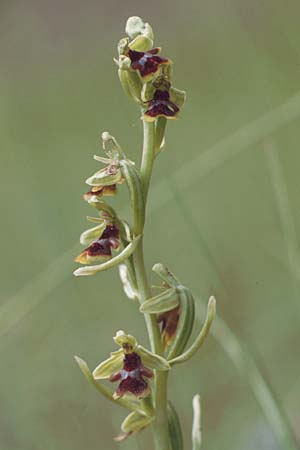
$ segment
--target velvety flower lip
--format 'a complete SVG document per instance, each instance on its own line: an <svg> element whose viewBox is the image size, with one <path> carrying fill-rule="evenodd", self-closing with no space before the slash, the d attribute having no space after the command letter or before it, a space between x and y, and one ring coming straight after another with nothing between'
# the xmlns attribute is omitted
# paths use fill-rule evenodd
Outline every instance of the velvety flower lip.
<svg viewBox="0 0 300 450"><path fill-rule="evenodd" d="M112 382L119 381L121 380L114 394L114 398L116 399L121 397L127 393L129 393L139 398L144 398L148 396L150 392L150 388L147 381L143 377L149 378L153 378L153 372L142 364L141 357L135 352L134 352L124 354L123 364L123 368L118 372L112 375L109 379Z"/></svg>
<svg viewBox="0 0 300 450"><path fill-rule="evenodd" d="M112 249L116 249L120 246L119 230L115 225L111 224L107 225L100 237L96 240L80 254L74 261L84 264L95 261L101 259L108 259L112 257Z"/></svg>
<svg viewBox="0 0 300 450"><path fill-rule="evenodd" d="M170 100L170 93L166 90L156 89L154 93L153 97L148 103L148 109L145 111L144 116L147 120L154 120L158 117L175 118L180 110L176 104Z"/></svg>
<svg viewBox="0 0 300 450"><path fill-rule="evenodd" d="M163 341L166 346L170 345L175 335L180 315L180 308L178 307L174 309L166 312L165 312L158 316L157 321L162 324L161 325L161 329L162 337Z"/></svg>
<svg viewBox="0 0 300 450"><path fill-rule="evenodd" d="M145 52L142 52L130 49L128 51L128 56L131 61L131 68L138 71L141 77L144 78L151 76L157 73L161 65L170 64L170 59L158 56L160 50L159 48L155 48Z"/></svg>

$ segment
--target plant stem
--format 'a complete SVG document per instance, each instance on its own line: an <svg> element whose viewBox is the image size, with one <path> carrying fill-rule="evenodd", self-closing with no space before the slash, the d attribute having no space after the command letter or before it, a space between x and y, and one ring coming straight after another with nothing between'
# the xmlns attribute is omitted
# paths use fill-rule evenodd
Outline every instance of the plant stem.
<svg viewBox="0 0 300 450"><path fill-rule="evenodd" d="M167 382L168 372L160 371L156 371L155 402L156 416L153 424L154 440L156 450L170 450L170 443L168 427L167 410ZM141 211L141 214L145 215L146 207L146 203L155 155L154 143L155 139L155 130L154 123L150 123L143 121L143 135L144 133L142 160L140 171L140 177L143 191L144 201L144 211ZM143 249L143 239L141 239L134 253L133 258L138 289L140 294L140 304L152 296L150 286L147 277L144 260ZM161 355L163 352L160 331L154 315L144 314L152 352ZM144 222L143 224L139 234L143 234L144 228Z"/></svg>
<svg viewBox="0 0 300 450"><path fill-rule="evenodd" d="M143 250L143 240L142 237L134 253L133 258L136 276L138 290L140 295L140 303L142 303L146 300L151 297L151 292L147 277L144 261ZM151 351L158 354L161 354L161 339L159 329L154 316L148 314L144 314L146 324L151 347Z"/></svg>
<svg viewBox="0 0 300 450"><path fill-rule="evenodd" d="M154 122L148 123L150 122L143 121L143 146L141 166L140 171L140 175L144 196L144 202L146 206L146 204L150 181L152 173L153 166L155 155L154 142L155 144L155 127Z"/></svg>
<svg viewBox="0 0 300 450"><path fill-rule="evenodd" d="M167 406L167 391L168 371L156 371L156 416L155 421L153 425L154 441L156 450L171 450L170 441L168 425Z"/></svg>

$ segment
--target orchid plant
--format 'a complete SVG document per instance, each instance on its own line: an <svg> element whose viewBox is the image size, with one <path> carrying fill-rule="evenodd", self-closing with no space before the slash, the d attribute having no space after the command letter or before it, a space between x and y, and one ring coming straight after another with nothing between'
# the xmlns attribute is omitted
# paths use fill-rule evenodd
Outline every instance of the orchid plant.
<svg viewBox="0 0 300 450"><path fill-rule="evenodd" d="M208 303L207 314L202 328L193 343L189 343L195 320L193 294L161 263L156 263L152 269L158 278L160 286L152 287L149 283L143 255L143 239L148 192L154 163L164 147L167 121L178 117L186 98L185 92L174 88L172 84L172 61L160 55L161 49L153 46L154 38L151 26L138 17L130 17L126 25L126 37L121 39L118 45L118 57L115 61L123 90L140 109L143 126L143 145L140 167L128 158L124 150L109 132L102 133L103 147L106 155L93 157L105 166L85 181L90 188L83 198L98 211L98 217L87 217L95 225L81 234L80 242L85 248L74 261L84 265L73 272L77 276L90 276L114 267L118 267L120 279L126 296L136 304L145 319L151 349L143 348L132 335L121 330L116 333L114 340L119 349L112 352L107 360L103 361L92 372L83 358L75 357L84 375L106 398L130 411L121 426L122 433L114 439L122 441L147 427L152 427L155 450L183 450L183 439L177 411L167 397L168 377L175 365L188 361L203 344L215 316L215 299L211 297ZM131 215L131 224L125 222L103 198L116 195L120 185L126 184L129 192ZM199 395L193 399L194 411L192 442L194 450L200 449L201 441ZM114 391L103 380L118 384Z"/></svg>

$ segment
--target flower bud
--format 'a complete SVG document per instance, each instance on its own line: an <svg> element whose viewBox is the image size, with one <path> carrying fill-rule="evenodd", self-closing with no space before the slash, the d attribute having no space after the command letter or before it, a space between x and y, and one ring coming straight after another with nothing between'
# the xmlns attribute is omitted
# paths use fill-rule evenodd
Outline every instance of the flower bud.
<svg viewBox="0 0 300 450"><path fill-rule="evenodd" d="M149 417L134 411L129 414L124 420L121 426L121 430L125 433L113 439L117 442L122 442L129 437L129 436L142 430L146 427L152 423L153 419L152 417Z"/></svg>
<svg viewBox="0 0 300 450"><path fill-rule="evenodd" d="M142 87L142 83L138 75L134 72L121 68L118 70L118 74L121 85L126 95L132 100L139 104L142 104L141 93Z"/></svg>
<svg viewBox="0 0 300 450"><path fill-rule="evenodd" d="M126 33L131 40L132 40L141 35L146 37L152 40L153 41L154 40L154 36L152 28L149 24L144 22L140 17L136 16L131 16L133 17L128 18L125 29Z"/></svg>

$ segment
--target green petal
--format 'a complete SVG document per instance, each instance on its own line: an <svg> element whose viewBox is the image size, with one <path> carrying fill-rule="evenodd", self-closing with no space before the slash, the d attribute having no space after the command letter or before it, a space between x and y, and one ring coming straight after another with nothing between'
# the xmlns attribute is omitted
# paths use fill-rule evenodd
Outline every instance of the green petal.
<svg viewBox="0 0 300 450"><path fill-rule="evenodd" d="M90 245L90 244L101 236L106 227L106 225L105 221L102 221L102 223L94 227L84 231L80 236L80 243L83 245Z"/></svg>
<svg viewBox="0 0 300 450"><path fill-rule="evenodd" d="M94 370L92 375L95 380L100 379L104 379L108 378L113 374L121 370L123 362L124 354L122 349L119 350L119 351L111 353L109 358L98 365Z"/></svg>
<svg viewBox="0 0 300 450"><path fill-rule="evenodd" d="M137 350L136 350L139 355L140 356L145 367L156 370L165 371L170 369L170 366L167 360L164 358L151 352L140 345L138 345Z"/></svg>

